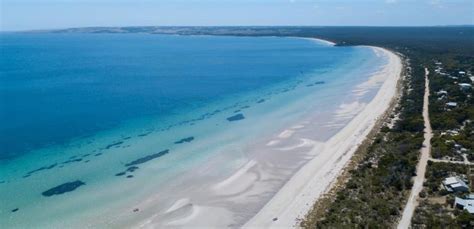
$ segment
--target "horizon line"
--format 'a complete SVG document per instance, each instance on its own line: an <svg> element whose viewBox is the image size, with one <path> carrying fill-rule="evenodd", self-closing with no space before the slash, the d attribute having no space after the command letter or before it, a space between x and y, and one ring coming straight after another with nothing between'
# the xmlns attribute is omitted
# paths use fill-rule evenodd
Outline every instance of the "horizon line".
<svg viewBox="0 0 474 229"><path fill-rule="evenodd" d="M71 29L94 28L114 28L147 27L204 27L213 28L224 27L229 27L227 28L237 27L285 27L289 28L294 27L319 27L323 28L334 27L361 27L384 28L407 28L438 27L474 27L474 24L452 24L450 25L135 25L113 26L89 26L67 27L56 28L32 29L8 30L0 30L0 33L17 32L31 32L50 31Z"/></svg>

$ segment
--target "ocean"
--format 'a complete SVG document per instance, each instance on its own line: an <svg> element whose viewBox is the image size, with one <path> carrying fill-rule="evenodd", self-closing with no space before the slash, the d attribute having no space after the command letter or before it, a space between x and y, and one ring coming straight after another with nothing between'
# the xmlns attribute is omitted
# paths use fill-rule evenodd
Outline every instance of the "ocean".
<svg viewBox="0 0 474 229"><path fill-rule="evenodd" d="M273 152L259 149L273 136L289 139L287 127L300 124L310 117L314 126L311 141L323 142L336 133L357 114L357 110L341 114L348 104L363 104L372 100L381 84L376 84L361 94L356 87L366 82L387 63L387 59L368 47L336 47L316 40L295 38L269 37L187 36L139 34L102 34L2 33L0 45L0 220L5 227L96 227L135 226L163 212L163 219L174 218L164 211L179 199L209 207L212 194L207 188L218 183L218 189L226 185L216 182L230 176L248 162ZM306 160L297 155L285 154L286 160L295 162L281 180L268 188L248 212L256 212ZM225 209L236 224L248 217L237 209ZM237 193L228 193L224 196L231 196ZM236 206L246 201L237 201Z"/></svg>

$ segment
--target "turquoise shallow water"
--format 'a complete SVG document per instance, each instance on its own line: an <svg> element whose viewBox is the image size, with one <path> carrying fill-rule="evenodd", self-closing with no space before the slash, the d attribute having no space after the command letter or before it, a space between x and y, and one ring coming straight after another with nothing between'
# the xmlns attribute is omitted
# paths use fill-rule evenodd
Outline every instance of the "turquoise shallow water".
<svg viewBox="0 0 474 229"><path fill-rule="evenodd" d="M236 160L245 156L244 146L256 139L273 134L281 128L308 114L320 111L326 114L337 109L341 103L351 100L350 89L364 81L386 61L376 56L371 49L360 47L333 47L310 40L291 38L261 37L166 36L137 34L1 34L0 78L1 120L0 185L0 219L8 226L56 226L83 225L80 221L93 218L99 225L114 220L115 210L157 192L173 180L179 180L180 175L218 155L224 149L234 155ZM229 165L221 164L223 173L235 162L229 161ZM333 133L321 133L321 140ZM366 95L368 101L373 96L373 92Z"/></svg>

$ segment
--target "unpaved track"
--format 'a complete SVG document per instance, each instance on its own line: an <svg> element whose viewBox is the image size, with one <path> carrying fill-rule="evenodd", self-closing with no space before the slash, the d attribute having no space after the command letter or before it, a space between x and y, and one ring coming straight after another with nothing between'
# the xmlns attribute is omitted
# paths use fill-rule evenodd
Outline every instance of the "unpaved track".
<svg viewBox="0 0 474 229"><path fill-rule="evenodd" d="M424 137L423 146L420 151L421 155L417 168L416 175L414 179L414 183L407 203L404 209L403 214L401 220L398 225L397 229L404 229L410 227L412 217L415 209L418 204L417 200L420 193L423 187L423 183L425 178L425 174L428 161L430 157L431 146L432 130L430 123L429 116L429 80L428 78L429 72L427 68L425 68L425 89L423 107L423 116L425 128L424 131Z"/></svg>

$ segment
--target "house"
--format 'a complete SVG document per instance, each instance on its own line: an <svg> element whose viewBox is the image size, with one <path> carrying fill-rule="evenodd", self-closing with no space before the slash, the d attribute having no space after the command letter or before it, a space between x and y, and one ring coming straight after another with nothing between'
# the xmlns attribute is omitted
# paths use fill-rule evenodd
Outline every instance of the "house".
<svg viewBox="0 0 474 229"><path fill-rule="evenodd" d="M465 182L458 177L454 176L453 177L449 177L444 179L442 182L443 185L448 192L468 192L469 190L469 188Z"/></svg>
<svg viewBox="0 0 474 229"><path fill-rule="evenodd" d="M471 86L473 85L466 83L459 83L458 85L460 86L461 90L467 90L473 87Z"/></svg>
<svg viewBox="0 0 474 229"><path fill-rule="evenodd" d="M465 148L460 144L455 143L454 146L455 149L457 153L466 153L467 151L467 149Z"/></svg>
<svg viewBox="0 0 474 229"><path fill-rule="evenodd" d="M448 92L444 90L441 90L437 92L437 95L447 95L448 93Z"/></svg>
<svg viewBox="0 0 474 229"><path fill-rule="evenodd" d="M459 131L457 130L448 130L447 133L451 135L459 135Z"/></svg>
<svg viewBox="0 0 474 229"><path fill-rule="evenodd" d="M450 102L446 103L447 106L450 107L457 107L457 102Z"/></svg>
<svg viewBox="0 0 474 229"><path fill-rule="evenodd" d="M467 198L463 199L464 198L455 197L455 202L454 206L460 209L467 210L470 214L474 214L474 195L472 194L470 194Z"/></svg>

